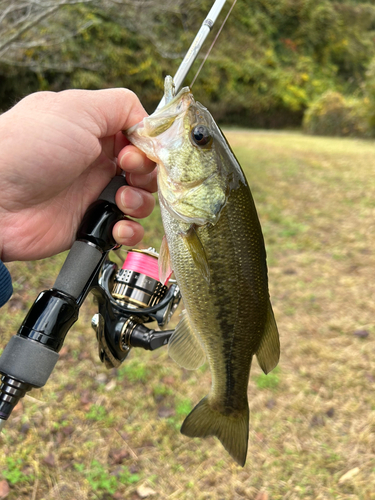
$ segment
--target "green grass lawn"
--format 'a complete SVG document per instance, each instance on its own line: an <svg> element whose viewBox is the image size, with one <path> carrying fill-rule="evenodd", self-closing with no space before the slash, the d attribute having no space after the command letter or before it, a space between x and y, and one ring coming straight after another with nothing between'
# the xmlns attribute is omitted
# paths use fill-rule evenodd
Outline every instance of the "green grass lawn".
<svg viewBox="0 0 375 500"><path fill-rule="evenodd" d="M266 377L254 362L248 391L251 415L248 459L245 468L238 467L215 438L193 440L181 435L179 429L184 418L191 409L210 389L210 374L207 365L195 372L184 371L169 359L166 350L151 352L134 350L120 369L109 371L98 361L95 337L89 323L95 308L90 298L82 308L80 319L69 333L57 366L45 388L30 393L15 410L0 439L0 482L6 480L11 489L7 499L57 499L66 500L147 498L201 500L351 499L368 500L375 499L375 180L375 143L356 140L308 137L297 133L229 130L227 136L249 180L261 220L267 248L271 297L280 332L282 353L279 367ZM52 285L64 258L61 254L53 259L31 263L12 263L9 267L13 276L15 292L11 301L0 311L0 346L4 346L17 329L38 291ZM157 210L144 224L146 228L144 246L159 246L163 232Z"/></svg>

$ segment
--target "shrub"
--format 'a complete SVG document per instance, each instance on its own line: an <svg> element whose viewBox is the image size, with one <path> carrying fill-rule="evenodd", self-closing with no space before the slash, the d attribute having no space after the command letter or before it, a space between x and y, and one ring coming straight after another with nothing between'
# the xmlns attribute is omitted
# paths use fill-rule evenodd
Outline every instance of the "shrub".
<svg viewBox="0 0 375 500"><path fill-rule="evenodd" d="M369 125L366 118L365 101L360 99L350 98L344 97L341 93L334 91L328 91L323 94L306 110L303 121L303 128L308 133L316 135L339 136L365 137L370 135Z"/></svg>
<svg viewBox="0 0 375 500"><path fill-rule="evenodd" d="M372 135L375 135L375 59L374 57L369 65L368 69L366 73L365 85L365 89L367 101L367 113L369 125Z"/></svg>

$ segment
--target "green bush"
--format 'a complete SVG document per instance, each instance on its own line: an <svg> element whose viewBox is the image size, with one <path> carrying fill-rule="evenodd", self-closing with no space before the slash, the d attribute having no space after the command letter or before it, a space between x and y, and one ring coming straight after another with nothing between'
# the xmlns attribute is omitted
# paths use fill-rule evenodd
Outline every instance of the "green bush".
<svg viewBox="0 0 375 500"><path fill-rule="evenodd" d="M316 101L311 104L304 114L303 125L305 132L315 135L338 136L365 137L370 135L370 129L366 115L366 105L365 100L344 97L341 93L330 90L321 95Z"/></svg>
<svg viewBox="0 0 375 500"><path fill-rule="evenodd" d="M366 101L367 114L370 130L373 136L375 135L375 59L374 57L369 66L366 75L365 83Z"/></svg>

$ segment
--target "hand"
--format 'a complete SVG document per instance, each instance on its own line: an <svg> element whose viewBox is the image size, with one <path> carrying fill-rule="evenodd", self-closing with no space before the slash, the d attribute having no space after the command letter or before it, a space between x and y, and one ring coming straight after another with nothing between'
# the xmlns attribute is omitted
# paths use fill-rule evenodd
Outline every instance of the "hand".
<svg viewBox="0 0 375 500"><path fill-rule="evenodd" d="M78 226L87 208L98 196L120 167L127 172L127 180L130 186L120 188L116 195L116 203L123 212L132 217L140 218L148 216L154 207L154 197L150 194L156 190L156 174L153 163L140 151L129 143L121 132L142 120L147 114L135 94L125 88L94 91L70 90L57 93L43 92L32 94L22 100L9 111L0 116L0 256L3 261L41 259L71 248ZM143 238L143 228L136 221L120 221L114 226L113 235L117 243L131 246L136 244Z"/></svg>

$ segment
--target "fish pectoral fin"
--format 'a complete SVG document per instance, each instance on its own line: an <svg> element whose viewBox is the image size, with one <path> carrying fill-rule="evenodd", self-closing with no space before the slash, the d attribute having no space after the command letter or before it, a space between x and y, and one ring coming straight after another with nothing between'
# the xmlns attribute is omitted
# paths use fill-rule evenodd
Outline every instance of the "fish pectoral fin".
<svg viewBox="0 0 375 500"><path fill-rule="evenodd" d="M168 353L173 360L182 367L190 370L194 370L202 366L206 358L206 354L195 332L190 323L186 310L182 311L182 318L178 324L168 344Z"/></svg>
<svg viewBox="0 0 375 500"><path fill-rule="evenodd" d="M164 285L171 275L172 273L171 261L169 249L166 237L164 234L162 241L159 254L158 263L158 270L159 278L160 282Z"/></svg>
<svg viewBox="0 0 375 500"><path fill-rule="evenodd" d="M278 330L274 316L271 303L272 302L268 301L267 317L265 329L260 345L256 354L258 362L264 373L266 374L273 370L279 362L280 352L280 346Z"/></svg>
<svg viewBox="0 0 375 500"><path fill-rule="evenodd" d="M197 268L200 272L209 285L210 282L210 271L206 253L202 244L200 240L194 225L192 225L186 233L180 233L180 237L181 236Z"/></svg>
<svg viewBox="0 0 375 500"><path fill-rule="evenodd" d="M246 461L249 431L249 408L245 408L241 412L237 411L233 414L225 415L214 409L210 404L207 395L198 404L185 419L181 428L181 433L189 437L200 437L215 436L220 440L224 447L236 462L243 467Z"/></svg>

